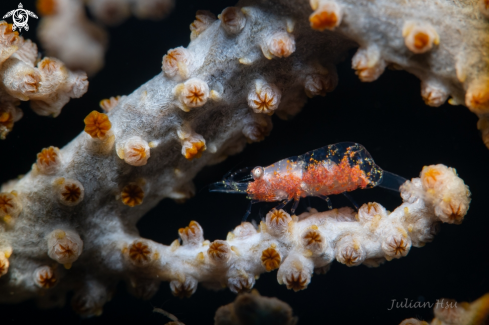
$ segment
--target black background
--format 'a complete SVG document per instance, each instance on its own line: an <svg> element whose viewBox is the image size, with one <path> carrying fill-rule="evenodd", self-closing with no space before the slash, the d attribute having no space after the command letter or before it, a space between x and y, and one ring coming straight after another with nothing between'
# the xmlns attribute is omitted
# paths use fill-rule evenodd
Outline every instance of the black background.
<svg viewBox="0 0 489 325"><path fill-rule="evenodd" d="M430 321L433 315L431 308L387 310L392 306L392 299L435 302L437 298L447 297L463 301L472 301L489 291L488 224L487 201L489 152L482 142L476 126L477 118L464 107L447 105L437 108L425 106L420 96L419 79L405 72L387 70L375 83L361 83L351 68L351 52L349 59L338 66L340 81L336 90L327 96L311 99L297 117L290 121L282 121L274 117L274 131L264 142L250 145L241 153L216 166L207 167L194 179L199 194L181 206L170 200L164 200L138 223L141 235L167 245L178 237L177 230L195 219L202 225L207 239L224 239L228 231L238 225L248 203L244 196L209 193L203 187L219 179L233 167L267 165L277 160L337 142L352 141L363 144L382 168L408 178L418 176L422 166L441 163L456 168L460 176L470 187L474 199L463 225L444 225L435 240L421 249L413 248L407 257L387 263L378 268L370 269L364 266L349 268L336 262L326 275L314 276L307 290L295 293L278 284L275 272L262 275L255 287L262 295L278 297L292 306L300 324L399 324L404 318L415 317ZM177 0L176 8L168 18L159 22L143 21L132 18L119 27L109 29L110 41L105 68L90 80L89 92L80 99L72 100L57 119L37 116L30 109L28 103L21 103L25 116L16 125L5 141L0 141L0 182L4 182L28 171L40 149L51 145L62 147L84 129L83 118L97 107L100 100L111 96L128 94L161 71L161 59L168 49L189 44L189 27L197 9L207 9L217 14L235 1ZM0 305L1 323L52 322L98 324L141 322L148 324L163 324L169 321L161 315L152 313L152 307L160 307L174 314L187 324L212 324L215 309L234 300L235 295L228 290L214 292L200 287L191 299L181 300L172 296L167 283L163 283L159 291L149 302L139 300L129 295L121 283L113 300L105 305L102 316L89 319L80 319L68 305L61 309L39 310L32 301L14 305ZM359 204L376 200L391 210L402 202L397 194L381 189L372 189L352 193ZM30 30L22 35L37 42L35 30L39 21L29 18ZM0 5L1 15L18 6L18 1L3 0ZM257 219L267 211L267 205L256 205L252 216ZM342 197L333 197L333 205L337 207L350 204ZM327 209L324 202L312 200L312 205L320 210ZM35 11L34 1L23 1L24 8Z"/></svg>

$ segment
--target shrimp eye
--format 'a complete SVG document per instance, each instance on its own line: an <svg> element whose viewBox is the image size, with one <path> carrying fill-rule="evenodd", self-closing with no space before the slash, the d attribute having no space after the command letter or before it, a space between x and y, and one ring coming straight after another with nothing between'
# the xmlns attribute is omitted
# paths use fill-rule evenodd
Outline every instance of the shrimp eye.
<svg viewBox="0 0 489 325"><path fill-rule="evenodd" d="M263 177L264 173L264 171L263 167L255 167L252 171L252 175L255 180L257 180Z"/></svg>

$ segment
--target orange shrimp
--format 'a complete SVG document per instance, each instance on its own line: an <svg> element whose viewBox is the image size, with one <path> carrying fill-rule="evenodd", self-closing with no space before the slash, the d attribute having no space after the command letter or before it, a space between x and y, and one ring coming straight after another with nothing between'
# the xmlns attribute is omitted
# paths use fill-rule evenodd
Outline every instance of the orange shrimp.
<svg viewBox="0 0 489 325"><path fill-rule="evenodd" d="M375 164L370 154L361 144L344 142L320 148L301 155L281 160L267 167L255 167L248 176L238 181L234 180L240 171L211 186L211 191L215 192L238 193L246 193L253 203L260 202L267 202L282 201L278 208L282 208L289 202L294 200L294 204L291 210L294 213L301 198L313 196L325 199L330 207L329 195L345 193L358 189L379 186L397 191L406 180L401 177L383 170Z"/></svg>

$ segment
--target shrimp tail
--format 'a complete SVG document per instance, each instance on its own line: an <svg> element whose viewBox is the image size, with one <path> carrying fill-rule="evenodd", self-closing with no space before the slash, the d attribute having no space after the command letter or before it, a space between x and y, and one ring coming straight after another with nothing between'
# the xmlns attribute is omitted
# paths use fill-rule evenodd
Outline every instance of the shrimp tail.
<svg viewBox="0 0 489 325"><path fill-rule="evenodd" d="M209 191L212 192L235 193L238 194L244 194L248 193L246 191L248 187L248 183L231 182L227 181L220 181L222 182L217 182L210 185L209 187Z"/></svg>
<svg viewBox="0 0 489 325"><path fill-rule="evenodd" d="M388 172L384 170L383 173L382 179L381 181L377 186L391 190L398 192L401 185L405 183L408 180L398 175Z"/></svg>

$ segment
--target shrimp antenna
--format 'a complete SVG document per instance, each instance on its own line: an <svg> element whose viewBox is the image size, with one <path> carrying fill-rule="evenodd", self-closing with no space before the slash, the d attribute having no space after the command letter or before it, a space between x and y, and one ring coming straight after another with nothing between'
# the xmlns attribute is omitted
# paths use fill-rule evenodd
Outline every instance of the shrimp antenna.
<svg viewBox="0 0 489 325"><path fill-rule="evenodd" d="M212 183L210 184L205 185L200 189L199 189L197 193L200 193L204 190L214 184Z"/></svg>
<svg viewBox="0 0 489 325"><path fill-rule="evenodd" d="M243 163L243 161L242 161L238 163L231 168L223 177L223 179L225 179L229 177L236 169L239 165Z"/></svg>
<svg viewBox="0 0 489 325"><path fill-rule="evenodd" d="M241 178L237 181L239 182L249 180L253 179L252 178L252 177L249 173L252 168L253 170L253 167L247 167L240 169L229 175L229 172L228 175L227 173L228 177L223 179L226 181L234 182L234 179L239 175L245 173L244 178Z"/></svg>
<svg viewBox="0 0 489 325"><path fill-rule="evenodd" d="M238 170L233 173L233 171L240 163L239 163L228 172L224 175L223 179L222 183L223 182L226 183L234 182L234 178L239 174L250 170L252 168L248 167L244 168ZM223 192L218 189L222 187L218 185L222 182L219 182L216 183L208 184L201 188L198 193L207 188L210 187L210 192ZM243 178L239 179L238 183L239 182L243 182L252 180L254 178L250 175L248 175ZM226 191L225 191L227 193L231 193Z"/></svg>
<svg viewBox="0 0 489 325"><path fill-rule="evenodd" d="M248 185L247 183L242 183L232 182L220 181L222 182L217 182L209 185L209 191L212 192L235 193L238 194L246 194L246 192Z"/></svg>

